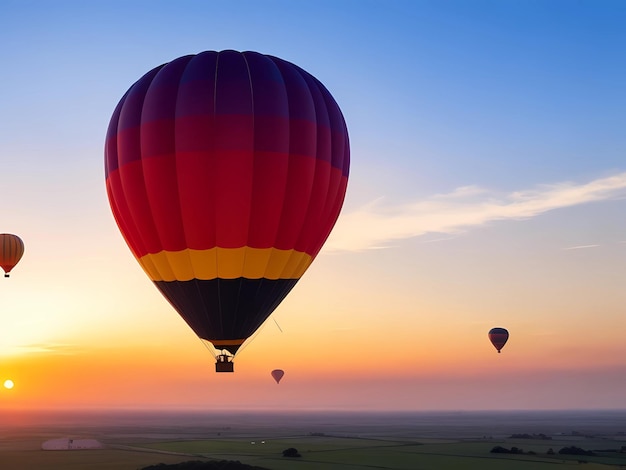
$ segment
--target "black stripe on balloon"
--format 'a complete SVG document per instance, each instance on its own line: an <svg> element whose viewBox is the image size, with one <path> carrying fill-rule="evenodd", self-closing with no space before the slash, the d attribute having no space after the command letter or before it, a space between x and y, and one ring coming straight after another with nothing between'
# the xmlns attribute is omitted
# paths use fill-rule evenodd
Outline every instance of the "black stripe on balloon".
<svg viewBox="0 0 626 470"><path fill-rule="evenodd" d="M244 339L250 337L268 317L295 285L299 279L280 279L276 280L239 278L237 279L223 279L179 281L159 281L153 282L186 322L199 337L206 340Z"/></svg>

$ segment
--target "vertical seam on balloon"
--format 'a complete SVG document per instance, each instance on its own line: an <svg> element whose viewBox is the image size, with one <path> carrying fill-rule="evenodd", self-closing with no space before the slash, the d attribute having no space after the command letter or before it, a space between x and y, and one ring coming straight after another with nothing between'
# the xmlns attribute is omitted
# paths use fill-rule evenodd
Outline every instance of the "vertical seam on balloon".
<svg viewBox="0 0 626 470"><path fill-rule="evenodd" d="M165 259L167 259L167 252L165 251L163 241L155 222L153 202L150 198L146 181L144 169L144 160L143 156L144 154L142 146L143 123L143 119L146 103L146 98L153 83L157 76L166 68L168 64L165 64L151 79L143 95L143 98L141 106L141 112L139 122L139 131L138 135L139 141L139 152L140 156L139 161L142 168L141 172L142 176L143 189L148 207L152 223L154 227L154 233L159 242L159 252L164 252ZM155 267L161 279L167 278L159 270L159 265L155 264Z"/></svg>
<svg viewBox="0 0 626 470"><path fill-rule="evenodd" d="M175 174L168 174L167 177L172 184L176 193L176 198L178 201L178 207L181 207L180 194L178 180L176 137L177 109L178 95L180 87L180 80L189 61L187 60L183 69L178 75L176 80L173 85L177 88L173 94L173 113L171 130L168 125L162 131L166 136L171 138L173 155L173 163L171 171ZM168 266L175 279L179 282L183 280L178 279L177 267L177 263L172 263L170 258L174 253L166 249L161 239L161 250L164 251ZM172 213L172 217L177 217L176 223L172 225L181 229L186 244L186 238L182 215L180 209L177 213ZM155 212L150 198L148 198L153 219L155 220ZM189 56L185 56L176 60L177 65ZM156 77L167 67L164 67L154 76ZM168 94L169 83L165 88L167 95ZM174 73L177 69L174 67L170 67ZM193 266L190 259L190 265L193 271ZM146 195L149 195L146 185ZM149 85L146 95L148 94L150 87ZM168 115L164 118L167 122ZM188 257L190 252L186 250ZM158 215L160 211L155 211ZM156 96L159 97L160 93Z"/></svg>
<svg viewBox="0 0 626 470"><path fill-rule="evenodd" d="M218 256L219 258L217 239L217 224L213 224L214 230L214 236L216 252L215 261L215 267L217 288L216 286L218 305L218 315L220 331L220 336L224 336L224 326L222 318L222 307L221 290L220 285L222 281L219 274L219 265ZM222 52L218 52L216 57L214 78L213 101L213 114L214 124L217 124L217 94L219 61ZM216 203L216 199L214 196L213 201L215 215ZM215 128L213 132L216 132Z"/></svg>
<svg viewBox="0 0 626 470"><path fill-rule="evenodd" d="M270 316L274 309L268 307L265 302L265 299L271 298L276 290L280 282L280 279L274 281L268 281L265 275L267 272L267 268L272 254L270 253L262 276L258 281L258 285L256 289L255 300L262 291L264 286L267 282L271 282L269 292L266 291L263 296L260 304L255 302L258 308L253 318L248 319L245 324L247 329L251 329L252 326L257 325L249 339L248 343L252 342L259 332L267 319ZM263 55L263 60L268 60L278 69L271 57ZM276 239L275 239L270 249L275 250ZM285 180L285 185L287 185L288 177ZM278 236L278 230L276 230L276 236ZM280 223L281 217L279 217L279 225ZM290 162L288 158L286 162ZM283 197L283 204L285 199Z"/></svg>
<svg viewBox="0 0 626 470"><path fill-rule="evenodd" d="M250 192L250 196L247 226L246 246L244 248L242 264L242 271L240 276L236 303L232 320L232 324L236 324L239 315L240 301L240 296L243 284L247 282L247 280L244 276L244 268L246 264L246 259L250 248L248 242L250 235L250 217L252 217L254 178L254 173L255 157L254 153L255 145L255 118L254 95L254 90L252 85L252 81L250 67L245 53L241 52L240 55L245 65L247 73L248 83L250 91L250 100L252 124L252 186Z"/></svg>
<svg viewBox="0 0 626 470"><path fill-rule="evenodd" d="M292 140L290 135L289 142L287 164L287 170L285 182L285 195L283 199L283 206L281 210L281 215L280 219L283 220L283 211L286 209L284 204L288 197L287 190L289 186L290 176L290 166L292 158L291 146ZM290 259L296 255L295 244L299 235L295 237L294 246L290 247L291 251L278 276L278 280L283 280L285 275L286 269L290 264ZM274 61L280 71L280 67L278 67L278 62L281 60L279 59ZM287 97L288 105L289 107L289 95L287 92ZM297 72L298 72L296 68L292 68ZM291 133L291 125L289 130ZM274 287L273 291L278 287ZM277 59L276 57L272 60Z"/></svg>
<svg viewBox="0 0 626 470"><path fill-rule="evenodd" d="M239 309L239 297L241 293L242 284L248 281L244 276L244 269L246 265L246 260L250 247L249 243L251 226L250 219L253 215L253 203L255 180L254 173L254 168L256 161L255 149L256 147L256 126L254 100L255 95L251 76L250 65L247 59L245 52L240 52L241 55L245 64L248 75L248 83L250 91L252 126L252 186L250 192L250 197L248 221L246 241L246 245L244 251L242 266L242 271L239 282L239 290L237 298L237 304L235 310L235 317L236 319ZM246 330L246 319L244 315L242 327L242 332ZM240 352L241 348L239 348L237 352ZM250 335L245 338L248 339Z"/></svg>
<svg viewBox="0 0 626 470"><path fill-rule="evenodd" d="M185 221L182 212L182 206L183 206L179 190L178 165L177 166L178 158L175 158L176 166L175 164L177 191L179 202L182 231L185 239L186 252L193 275L193 279L189 281L192 282L197 292L198 298L202 307L201 312L194 311L194 316L200 313L208 325L206 329L210 331L214 330L208 308L203 295L201 285L202 281L198 278L191 255L188 237L185 228ZM177 118L176 114L178 110L178 106L180 90L180 78L182 78L190 64L199 55L196 55L188 61L179 79L177 92L176 95L176 103L174 121L174 146L175 156L177 157L176 140L176 134Z"/></svg>
<svg viewBox="0 0 626 470"><path fill-rule="evenodd" d="M220 281L218 273L217 248L217 242L215 245L215 270L216 276L215 281L217 285L218 307L217 318L219 322L219 327L220 335L215 334L216 327L212 325L213 336L219 336L223 335L223 324L222 320L220 292L219 285ZM212 126L215 122L216 106L217 73L219 53L215 51L215 59L213 83L213 109L209 110L212 114ZM203 295L201 287L202 282L211 282L207 281L196 280L196 285L205 307L204 306L205 316L211 324L211 313L210 308L208 308ZM213 209L213 213L215 213L215 197L211 201L214 206ZM216 231L214 227L213 239L216 240ZM214 142L211 140L209 145L214 147ZM209 147L209 155L212 155L211 149ZM204 58L204 54L200 57Z"/></svg>
<svg viewBox="0 0 626 470"><path fill-rule="evenodd" d="M11 239L10 246L10 255L11 268L12 270L16 263L17 253L17 244L14 239Z"/></svg>
<svg viewBox="0 0 626 470"><path fill-rule="evenodd" d="M215 328L212 323L211 318L210 310L207 306L204 295L202 294L203 290L200 285L204 282L211 282L209 281L203 281L199 279L195 279L194 282L200 298L202 302L203 306L204 315L208 322L210 326L210 331L215 331ZM217 316L220 322L220 330L223 330L221 319L221 307L217 307L219 311ZM216 264L216 281L219 286L219 279L217 279L217 248L216 250L215 262ZM217 67L217 55L216 53L215 66L215 74L214 79L216 79ZM215 114L215 97L214 95L213 104L213 117ZM215 95L216 80L214 80L214 93ZM219 298L219 288L218 291L218 300ZM209 338L204 338L207 340ZM205 56L201 56L202 58Z"/></svg>
<svg viewBox="0 0 626 470"><path fill-rule="evenodd" d="M259 323L259 318L262 318L266 311L262 308L262 304L258 303L259 299L259 295L263 292L263 288L267 281L265 277L267 266L271 257L271 251L261 275L262 276L258 279L254 298L254 303L257 307L252 318L245 318L242 327L243 331L252 329L252 326L258 324L257 328L253 329L246 346L254 340L262 325L269 315ZM256 149L256 123L254 109L254 90L249 65L246 57L246 63L248 66L250 81L250 86L252 95L253 111L253 137L254 143L253 148ZM270 60L268 56L258 54L260 58L264 61ZM250 224L248 228L248 240L250 240ZM254 155L254 162L256 165L256 155ZM251 191L251 198L255 194ZM253 188L254 190L255 183L253 179ZM270 250L274 249L270 246ZM250 214L252 217L252 210ZM251 205L251 210L253 206Z"/></svg>
<svg viewBox="0 0 626 470"><path fill-rule="evenodd" d="M291 123L289 113L289 94L287 90L285 78L273 57L266 56L266 59L269 60L276 69L282 80L285 92L287 111L287 118L286 120L288 128L287 136L288 140L287 147L286 172L284 182L284 187L280 215L278 219L278 224L272 244L271 250L277 250L276 244L279 234L280 225L283 218L282 216L284 209L287 196L287 189L289 182L289 167L291 159L290 147L291 145ZM267 281L265 277L263 283L271 282L271 290L265 295L264 304L264 310L268 313L266 317L261 323L262 326L267 319L272 315L277 305L272 306L272 303L265 305L265 299L273 299L276 295L276 291L280 291L280 287L282 282L280 275L277 280ZM266 266L264 274L267 272L267 264ZM270 252L270 258L272 255Z"/></svg>
<svg viewBox="0 0 626 470"><path fill-rule="evenodd" d="M329 162L330 172L328 183L330 189L332 174L334 170L333 161L333 151L335 138L333 131L334 127L328 101L330 94L321 82L316 79L313 80L319 90L324 102L328 115L329 129L331 153L331 157ZM341 183L336 188L334 194L329 194L329 191L326 191L326 199L322 211L322 220L326 220L328 217L332 216L334 212L334 208L338 202L337 198L340 193ZM310 242L315 244L313 247L319 246L319 253L326 239L321 240L313 240ZM336 167L341 173L341 177L343 180L343 159L345 155L345 141L342 156L342 165ZM334 100L329 105L337 108L337 112L345 126L345 121ZM328 238L336 221L336 218L326 236ZM309 249L312 247L307 247ZM339 212L338 210L337 217Z"/></svg>
<svg viewBox="0 0 626 470"><path fill-rule="evenodd" d="M289 169L291 161L291 146L292 142L291 133L292 129L290 115L289 116L290 99L285 78L275 58L268 56L268 60L270 60L278 72L284 84L287 110L287 122L288 130L287 134L288 140L286 166L286 174L284 182L285 187L283 193L282 205L279 218L278 227L275 233L275 237L272 246L272 250L276 250L276 243L279 235L279 231L285 208L285 202L287 199L287 189L289 185ZM268 300L276 297L276 291L280 291L281 285L283 281L283 274L287 265L289 264L289 258L294 255L295 250L293 250L284 265L278 278L273 281L271 291L265 296ZM268 319L274 311L280 302L270 302L265 308L269 312Z"/></svg>
<svg viewBox="0 0 626 470"><path fill-rule="evenodd" d="M144 92L141 97L142 101L141 106L141 113L137 125L138 130L137 135L139 151L140 157L138 163L143 169L143 158L141 158L141 137L142 127L141 116L143 113L143 109L145 102L146 93L150 85L158 73L157 71L152 77ZM119 138L116 138L118 166L117 166L120 177L120 191L122 192L124 201L129 200L126 196L127 192L122 176L122 166L120 160L121 153L119 147L120 143ZM142 239L144 246L147 246L142 230L139 230L132 217L130 222L134 228L133 233ZM127 101L129 95L128 92L125 96L116 125L116 136L119 137L119 125L123 109ZM161 273L157 264L154 264L154 268L162 280L164 278ZM141 179L145 190L145 178L141 170ZM146 190L144 193L149 206L149 201ZM131 88L131 90L138 83L136 82ZM158 238L158 232L154 230L154 231ZM159 69L159 71L167 64L165 64ZM152 217L152 222L154 226L154 221Z"/></svg>
<svg viewBox="0 0 626 470"><path fill-rule="evenodd" d="M302 235L307 222L314 191L316 187L316 178L319 162L318 154L319 150L318 143L319 127L320 129L318 117L321 110L319 110L312 92L310 83L307 79L309 74L298 67L294 67L295 72L299 74L304 82L312 100L313 106L313 110L315 114L315 153L314 160L313 179L311 183L311 188L306 206L304 219L295 241L296 246ZM309 254L306 248L302 251L306 254ZM295 249L292 255L293 257L295 254Z"/></svg>
<svg viewBox="0 0 626 470"><path fill-rule="evenodd" d="M116 171L119 176L119 190L121 194L121 198L116 196L111 193L113 195L112 199L114 204L119 207L118 199L128 200L126 196L127 192L122 176L121 153L119 134L120 122L123 110L130 92L135 85L134 84L124 96L117 119L115 123L115 136L117 167ZM139 237L144 245L146 247L145 240L140 229L139 230L134 220L132 218L128 221L124 220L124 224L132 227L133 236ZM114 174L110 172L109 174L109 178L113 178ZM130 211L130 207L126 201L127 210ZM138 130L140 127L140 121L138 124ZM121 216L121 212L118 208L118 212ZM134 253L134 250L130 250Z"/></svg>
<svg viewBox="0 0 626 470"><path fill-rule="evenodd" d="M330 138L330 159L328 163L329 169L328 182L328 186L321 214L323 219L325 220L332 215L332 211L336 198L339 187L338 185L334 194L330 194L331 182L333 175L333 168L334 147L336 136L333 130L333 118L327 101L328 97L328 91L316 80L314 80L315 84L320 91L328 117L328 134ZM314 250L319 244L320 246L318 253L321 249L321 240L311 240L311 243L315 243ZM332 230L332 225L326 236L327 238Z"/></svg>
<svg viewBox="0 0 626 470"><path fill-rule="evenodd" d="M280 279L274 281L269 281L266 276L269 263L272 256L272 252L270 252L261 277L258 280L258 284L256 288L255 299L255 303L258 307L253 318L247 319L244 324L247 327L244 329L251 329L254 325L258 324L249 342L253 340L256 335L256 333L269 317L272 313L274 309L268 308L265 303L265 299L272 297L280 282ZM279 68L270 56L260 55L263 61L268 61L273 66L284 81L284 78L281 73ZM261 304L257 303L257 298L263 290L264 285L270 282L271 287L269 292L265 292ZM276 250L276 240L278 236L278 227L275 231L275 237L269 250ZM285 179L285 189L284 194L286 194L286 189L288 182L287 176ZM289 97L287 92L285 92L288 107L288 101ZM285 196L283 198L282 203L284 208ZM278 217L278 224L280 224L281 217ZM289 164L289 158L287 158L287 167ZM286 124L289 125L289 119ZM288 136L289 139L289 131Z"/></svg>
<svg viewBox="0 0 626 470"><path fill-rule="evenodd" d="M176 95L174 107L173 126L173 133L172 137L173 141L174 161L174 180L176 183L176 190L177 194L181 227L186 248L184 250L187 256L191 270L194 279L197 278L190 252L189 242L185 225L185 220L182 213L182 207L183 207L180 190L180 183L178 167L179 164L177 144L177 127L179 126L178 121L178 107L180 91L181 90L180 81L184 75L187 68L192 59L190 59L185 66L181 74L177 83Z"/></svg>
<svg viewBox="0 0 626 470"><path fill-rule="evenodd" d="M135 245L136 240L140 240L145 249L145 242L140 231L138 231L134 221L123 218L118 199L122 199L126 201L125 193L121 177L122 173L120 165L119 128L119 124L123 108L129 94L133 87L131 87L123 96L120 100L116 108L120 112L114 113L109 125L109 129L115 124L115 131L112 138L115 144L115 170L111 170L110 161L112 157L108 154L107 145L105 143L105 154L106 162L105 171L107 176L105 181L113 180L115 174L120 180L119 189L123 197L119 198L115 196L112 185L110 190L107 188L109 202L116 222L119 226L121 221L126 227L132 227L133 236L127 235L124 230L121 230L124 239L131 250L131 253L139 260L135 253L137 248ZM132 243L128 240L132 238ZM115 121L112 119L117 116ZM128 210L128 204L125 205ZM140 264L144 270L143 265Z"/></svg>
<svg viewBox="0 0 626 470"><path fill-rule="evenodd" d="M322 92L317 85L316 80L312 80L311 84L307 79L307 86L311 87L315 86L320 95L322 99L319 108L322 108L322 104L324 109L318 109L317 103L315 107L316 113L316 119L321 112L325 112L328 120L330 121L330 118L327 106ZM324 192L323 190L324 197L324 201L321 207L322 207L319 214L321 219L323 215L323 210L326 204L328 197L328 191L330 184L330 175L326 182L326 187ZM316 151L315 168L315 174L317 175L318 166L320 165L320 158L318 158ZM309 253L310 247L314 240L310 239L308 243L304 248L305 253ZM329 133L330 137L329 142L330 156L331 161L332 159L332 136L330 132ZM318 134L320 129L319 121L317 121Z"/></svg>
<svg viewBox="0 0 626 470"><path fill-rule="evenodd" d="M312 81L320 92L328 118L330 145L329 176L327 182L327 191L324 192L326 196L320 214L320 218L326 225L335 212L334 208L340 203L339 210L343 200L339 203L338 198L341 188L341 180L337 186L334 193L330 195L331 184L333 172L337 170L341 171L341 177L343 180L343 175L342 166L335 169L333 162L334 153L333 151L336 138L333 131L334 127L330 107L336 108L337 113L344 123L342 114L326 88L320 81L313 77ZM324 239L311 239L307 248L307 252L315 250L317 255L321 249L325 241L331 233L336 221L335 217ZM345 141L342 156L342 164L345 154Z"/></svg>

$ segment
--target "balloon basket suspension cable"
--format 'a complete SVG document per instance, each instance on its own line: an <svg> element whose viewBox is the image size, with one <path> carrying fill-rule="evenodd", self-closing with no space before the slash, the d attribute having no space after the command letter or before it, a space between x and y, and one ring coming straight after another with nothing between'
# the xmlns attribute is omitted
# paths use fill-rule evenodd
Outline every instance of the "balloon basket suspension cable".
<svg viewBox="0 0 626 470"><path fill-rule="evenodd" d="M216 360L215 367L217 373L226 372L234 372L234 362L233 362L235 355L239 354L249 343L253 341L256 336L263 328L257 329L251 337L247 339L237 351L236 353L230 353L226 350L222 350L217 354L213 354ZM206 344L203 340L203 345L204 343L207 348L211 348Z"/></svg>
<svg viewBox="0 0 626 470"><path fill-rule="evenodd" d="M268 322L266 321L258 328L257 329L253 334L253 335L246 339L245 341L237 351L236 355L240 354L251 342L253 342L256 337L265 327ZM274 321L278 327L278 328L282 334L283 331L278 324L274 318ZM233 354L234 358L235 354Z"/></svg>
<svg viewBox="0 0 626 470"><path fill-rule="evenodd" d="M209 344L209 342L199 337L198 338L203 346L207 349L214 359L217 359L217 356L212 345Z"/></svg>
<svg viewBox="0 0 626 470"><path fill-rule="evenodd" d="M233 361L234 355L229 353L225 350L219 350L215 349L208 341L198 337L201 342L214 358L216 362L215 363L216 372L234 372L234 365Z"/></svg>
<svg viewBox="0 0 626 470"><path fill-rule="evenodd" d="M232 358L241 353L249 344L253 342L256 337L265 327L268 322L266 321L253 333L254 334L245 340L245 341L237 351L235 355L233 353ZM272 318L276 324L276 325L282 334L283 333L282 329L274 318Z"/></svg>

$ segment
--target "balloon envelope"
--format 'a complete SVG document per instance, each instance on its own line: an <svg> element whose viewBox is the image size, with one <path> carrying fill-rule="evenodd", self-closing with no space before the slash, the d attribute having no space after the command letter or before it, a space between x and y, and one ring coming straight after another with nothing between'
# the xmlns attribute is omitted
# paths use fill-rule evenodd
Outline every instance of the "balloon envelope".
<svg viewBox="0 0 626 470"><path fill-rule="evenodd" d="M509 337L509 334L507 330L503 328L496 327L491 329L488 334L490 340L499 353L506 343Z"/></svg>
<svg viewBox="0 0 626 470"><path fill-rule="evenodd" d="M277 384L278 384L284 375L284 371L279 369L276 369L271 372L272 377L273 377Z"/></svg>
<svg viewBox="0 0 626 470"><path fill-rule="evenodd" d="M24 243L18 235L4 233L0 235L0 266L5 272L5 277L9 277L9 273L20 260L24 252Z"/></svg>
<svg viewBox="0 0 626 470"><path fill-rule="evenodd" d="M272 56L227 50L181 57L148 72L129 89L115 109L109 125L105 148L106 188L112 212L129 248L151 280L199 337L233 354L253 334L296 284L318 254L335 223L343 203L349 172L349 139L343 115L330 93L316 78L294 64Z"/></svg>

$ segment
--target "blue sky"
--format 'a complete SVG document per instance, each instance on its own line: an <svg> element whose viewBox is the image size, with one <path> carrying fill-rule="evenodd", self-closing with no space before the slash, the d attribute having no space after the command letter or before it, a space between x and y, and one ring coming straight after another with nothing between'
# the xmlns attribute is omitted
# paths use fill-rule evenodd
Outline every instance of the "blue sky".
<svg viewBox="0 0 626 470"><path fill-rule="evenodd" d="M274 315L283 329L292 332L294 356L312 360L321 338L349 331L350 361L369 354L387 325L400 326L399 350L416 375L397 382L398 396L410 395L413 379L424 382L420 367L450 368L453 380L479 391L481 383L457 374L459 367L488 374L493 350L475 358L465 350L483 346L490 327L509 325L520 339L509 344L510 370L581 368L580 380L604 374L610 386L626 368L623 340L626 261L626 112L626 3L619 1L288 1L105 1L0 1L0 159L3 168L0 231L21 234L27 249L8 286L2 283L6 308L2 311L4 351L83 351L101 344L84 338L103 336L112 344L133 344L137 335L156 344L176 327L186 336L187 330L147 280L125 246L109 210L104 187L103 148L108 120L122 94L149 69L182 55L221 49L254 50L292 61L323 81L344 112L351 139L352 163L346 202L337 226L313 267ZM263 353L277 329L265 328L241 359ZM602 394L588 387L588 396L570 405L602 403ZM445 345L432 340L444 329L451 338ZM452 397L441 406L462 407ZM610 405L619 406L619 398L611 394ZM447 356L456 352L458 365Z"/></svg>

